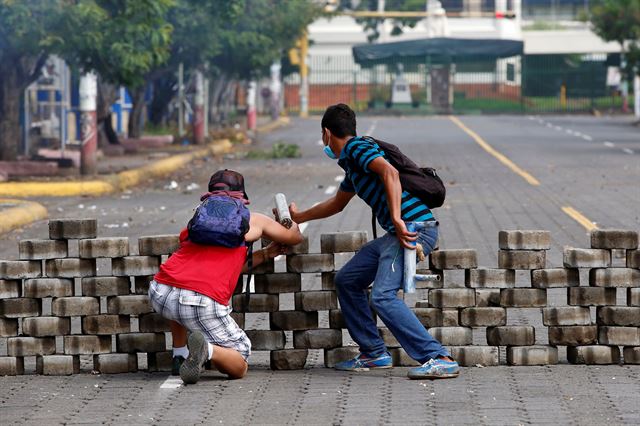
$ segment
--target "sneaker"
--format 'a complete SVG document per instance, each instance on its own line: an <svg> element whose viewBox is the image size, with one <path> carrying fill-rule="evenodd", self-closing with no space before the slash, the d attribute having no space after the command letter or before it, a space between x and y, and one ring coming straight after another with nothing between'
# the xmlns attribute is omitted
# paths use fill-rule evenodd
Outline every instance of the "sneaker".
<svg viewBox="0 0 640 426"><path fill-rule="evenodd" d="M179 355L172 358L172 366L171 375L174 376L178 376L180 373L180 368L183 363L186 359L184 357Z"/></svg>
<svg viewBox="0 0 640 426"><path fill-rule="evenodd" d="M435 379L454 378L459 375L459 366L457 362L453 361L448 361L441 359L431 359L423 364L422 366L410 369L407 376L411 379Z"/></svg>
<svg viewBox="0 0 640 426"><path fill-rule="evenodd" d="M208 358L208 351L207 342L205 339L203 334L199 332L194 332L189 335L187 346L189 350L189 354L187 358L181 365L179 372L181 378L185 384L194 384L198 382L204 365Z"/></svg>
<svg viewBox="0 0 640 426"><path fill-rule="evenodd" d="M390 353L387 352L375 358L367 357L363 353L352 359L338 363L334 367L335 369L345 371L368 371L371 369L385 369L394 367Z"/></svg>

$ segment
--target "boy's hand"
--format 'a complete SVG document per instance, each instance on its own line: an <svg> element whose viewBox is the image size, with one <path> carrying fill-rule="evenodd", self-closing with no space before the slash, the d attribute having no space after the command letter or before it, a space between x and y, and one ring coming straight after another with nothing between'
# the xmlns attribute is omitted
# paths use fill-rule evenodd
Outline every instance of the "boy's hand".
<svg viewBox="0 0 640 426"><path fill-rule="evenodd" d="M297 223L299 222L298 218L299 220L298 214L299 212L295 203L293 201L289 206L289 211L293 222Z"/></svg>
<svg viewBox="0 0 640 426"><path fill-rule="evenodd" d="M401 245L405 248L414 249L416 248L415 244L411 244L417 240L417 232L409 232L406 227L404 221L400 220L396 222L394 220L394 225L397 237Z"/></svg>
<svg viewBox="0 0 640 426"><path fill-rule="evenodd" d="M277 256L287 254L288 248L288 246L286 245L274 242L272 242L265 248L268 258L271 259L277 257Z"/></svg>

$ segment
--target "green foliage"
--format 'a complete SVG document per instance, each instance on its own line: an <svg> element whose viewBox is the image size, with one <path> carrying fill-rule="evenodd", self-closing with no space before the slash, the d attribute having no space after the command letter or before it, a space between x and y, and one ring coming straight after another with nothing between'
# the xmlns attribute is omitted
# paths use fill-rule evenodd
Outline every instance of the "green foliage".
<svg viewBox="0 0 640 426"><path fill-rule="evenodd" d="M414 12L424 12L426 9L426 0L386 0L385 5L385 11ZM378 29L379 24L384 20L380 18L359 18L355 20L368 32L368 40L371 42L378 39L380 35ZM393 27L390 35L399 35L403 33L403 28L407 26L413 28L420 18L394 18L392 21ZM377 11L378 0L361 0L355 10L360 11ZM349 6L342 4L341 9L347 8ZM344 1L341 3L351 3Z"/></svg>
<svg viewBox="0 0 640 426"><path fill-rule="evenodd" d="M247 152L247 158L252 159L272 159L293 158L297 158L301 157L300 147L296 144L289 144L278 142L273 145L271 150L266 151L264 150L255 150Z"/></svg>
<svg viewBox="0 0 640 426"><path fill-rule="evenodd" d="M637 68L640 62L640 45L637 43L640 38L640 1L636 0L597 0L593 6L591 12L591 21L594 27L594 31L606 41L617 41L625 51L625 57L627 65L627 72ZM640 70L636 69L639 74Z"/></svg>

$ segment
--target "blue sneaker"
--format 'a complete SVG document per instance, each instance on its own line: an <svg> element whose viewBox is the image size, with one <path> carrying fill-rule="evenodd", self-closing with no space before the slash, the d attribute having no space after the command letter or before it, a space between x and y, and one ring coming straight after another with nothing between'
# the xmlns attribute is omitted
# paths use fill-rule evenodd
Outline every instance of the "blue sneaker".
<svg viewBox="0 0 640 426"><path fill-rule="evenodd" d="M334 367L335 369L345 371L368 371L371 369L387 369L393 367L393 362L389 353L385 352L384 354L374 358L368 357L363 354L362 353L353 359L337 363Z"/></svg>
<svg viewBox="0 0 640 426"><path fill-rule="evenodd" d="M423 364L422 366L410 369L407 376L411 379L435 379L454 378L459 375L459 366L457 362L453 361L448 361L441 359L431 359Z"/></svg>

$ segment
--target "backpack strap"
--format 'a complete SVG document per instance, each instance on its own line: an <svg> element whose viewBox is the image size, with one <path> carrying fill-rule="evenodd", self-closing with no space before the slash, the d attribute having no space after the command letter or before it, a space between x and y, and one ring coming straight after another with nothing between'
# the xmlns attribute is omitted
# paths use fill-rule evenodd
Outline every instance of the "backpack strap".
<svg viewBox="0 0 640 426"><path fill-rule="evenodd" d="M250 299L250 285L253 274L253 242L251 242L248 247L247 252L248 269L245 296L244 310L247 311Z"/></svg>
<svg viewBox="0 0 640 426"><path fill-rule="evenodd" d="M372 219L371 219L373 238L376 239L377 237L377 232L376 219L372 209Z"/></svg>

